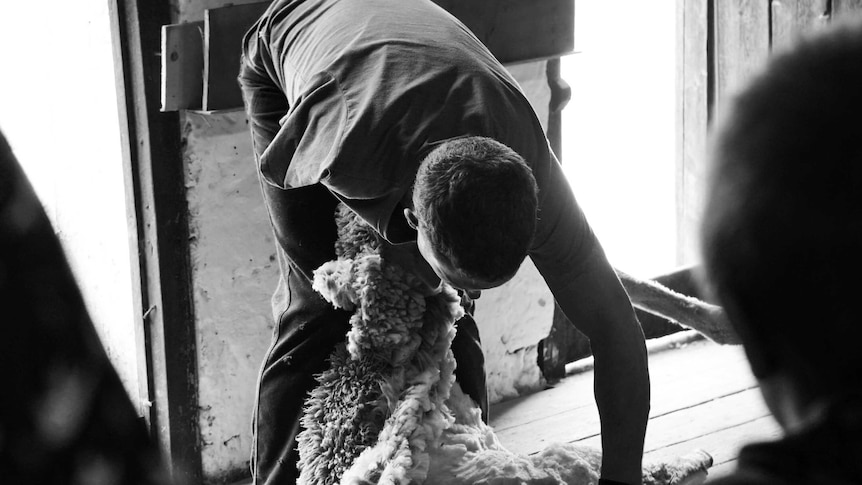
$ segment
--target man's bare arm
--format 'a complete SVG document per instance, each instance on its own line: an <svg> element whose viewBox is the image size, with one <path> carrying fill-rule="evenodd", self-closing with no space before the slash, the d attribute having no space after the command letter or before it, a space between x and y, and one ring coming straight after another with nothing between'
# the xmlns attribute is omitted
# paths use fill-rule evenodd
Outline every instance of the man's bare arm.
<svg viewBox="0 0 862 485"><path fill-rule="evenodd" d="M603 457L602 478L627 483L641 483L641 469L644 439L649 411L650 388L644 336L627 295L615 273L599 249L594 252L583 273L571 281L550 287L566 316L589 338L595 360L595 396L601 420Z"/></svg>

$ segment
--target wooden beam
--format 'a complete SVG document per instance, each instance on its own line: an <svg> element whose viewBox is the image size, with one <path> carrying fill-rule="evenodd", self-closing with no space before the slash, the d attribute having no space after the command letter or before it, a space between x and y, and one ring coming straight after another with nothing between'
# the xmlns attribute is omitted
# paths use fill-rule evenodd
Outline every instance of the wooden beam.
<svg viewBox="0 0 862 485"><path fill-rule="evenodd" d="M558 57L572 52L574 48L574 0L433 0L458 18L481 40L502 63L511 64ZM169 51L164 49L162 55L170 67L173 57L197 63L198 56L204 60L203 71L198 79L198 66L172 66L173 71L162 74L175 80L182 76L182 82L203 85L203 102L190 101L183 95L172 92L163 93L164 100L177 99L177 104L164 104L164 110L179 109L202 109L206 111L237 109L242 108L242 100L237 81L242 37L269 5L269 1L209 9L205 11L203 44L200 53L193 51L199 47L188 35L187 27L172 25L166 27L166 35L181 36L185 43L186 52ZM162 84L166 89L194 93L199 88L181 86L171 80L165 79ZM166 46L178 39L165 39Z"/></svg>
<svg viewBox="0 0 862 485"><path fill-rule="evenodd" d="M140 279L141 296L136 303L146 349L148 392L152 403L151 422L177 483L201 483L201 460L198 424L196 341L192 310L188 215L185 193L179 116L176 112L160 113L160 26L170 23L172 2L165 0L109 0L115 54L124 170L127 180L127 192L133 194L135 251L140 266L133 271Z"/></svg>
<svg viewBox="0 0 862 485"><path fill-rule="evenodd" d="M204 21L180 24L166 25L162 27L162 70L161 107L162 111L175 111L181 109L202 109L203 87L202 83L204 68L203 47Z"/></svg>
<svg viewBox="0 0 862 485"><path fill-rule="evenodd" d="M574 19L575 11L574 0L433 0L438 4L464 23L489 49L503 64L516 63L556 57L571 53L574 49Z"/></svg>
<svg viewBox="0 0 862 485"><path fill-rule="evenodd" d="M263 2L210 9L205 10L204 36L203 111L213 111L239 108L243 106L242 94L239 88L238 79L242 49L242 38L249 29L265 11L271 2Z"/></svg>
<svg viewBox="0 0 862 485"><path fill-rule="evenodd" d="M746 83L764 64L769 54L770 44L770 2L759 0L715 0L715 42L716 107L719 111L728 95Z"/></svg>

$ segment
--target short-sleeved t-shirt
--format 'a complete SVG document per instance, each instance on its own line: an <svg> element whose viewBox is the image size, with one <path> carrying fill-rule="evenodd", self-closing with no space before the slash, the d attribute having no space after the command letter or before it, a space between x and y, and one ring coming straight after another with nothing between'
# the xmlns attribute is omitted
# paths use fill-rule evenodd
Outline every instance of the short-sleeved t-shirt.
<svg viewBox="0 0 862 485"><path fill-rule="evenodd" d="M458 20L429 0L276 0L246 36L244 56L246 68L273 82L285 96L288 107L270 144L259 153L259 166L264 182L286 190L321 183L391 242L399 242L399 234L390 223L399 204L410 191L421 160L440 142L462 136L483 136L496 139L521 155L532 169L539 188L539 222L530 255L535 259L552 261L558 275L543 274L546 279L572 272L593 248L595 240L550 149L538 118L514 79L479 40Z"/></svg>

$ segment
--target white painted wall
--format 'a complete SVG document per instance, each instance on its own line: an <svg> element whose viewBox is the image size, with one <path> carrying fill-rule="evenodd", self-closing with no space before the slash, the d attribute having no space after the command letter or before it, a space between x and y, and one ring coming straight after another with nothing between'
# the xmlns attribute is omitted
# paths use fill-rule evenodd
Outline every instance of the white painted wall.
<svg viewBox="0 0 862 485"><path fill-rule="evenodd" d="M247 467L251 443L250 426L258 371L269 342L274 323L271 316L270 299L277 280L278 268L275 258L275 245L260 191L246 119L241 111L215 115L185 113L184 120L187 198L189 206L194 305L197 333L197 350L203 473L211 481L218 481L223 475Z"/></svg>
<svg viewBox="0 0 862 485"><path fill-rule="evenodd" d="M102 0L45 0L37 2L3 2L0 6L0 58L4 67L0 79L0 126L33 185L61 241L101 340L132 399L138 404L138 374L135 346L129 247L120 138L107 1Z"/></svg>

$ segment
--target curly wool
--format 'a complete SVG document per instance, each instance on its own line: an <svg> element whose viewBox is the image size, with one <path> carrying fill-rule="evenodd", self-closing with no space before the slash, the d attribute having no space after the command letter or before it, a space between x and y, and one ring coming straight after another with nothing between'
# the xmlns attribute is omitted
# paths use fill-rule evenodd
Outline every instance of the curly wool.
<svg viewBox="0 0 862 485"><path fill-rule="evenodd" d="M306 479L306 483L335 484L360 452L377 441L384 422L389 413L388 404L378 383L391 371L391 367L379 360L371 358L353 359L342 344L330 357L331 368L317 377L319 385L310 393L301 423L304 429L298 438L301 449L318 451L314 453L304 453L301 468L314 471Z"/></svg>
<svg viewBox="0 0 862 485"><path fill-rule="evenodd" d="M330 370L317 377L319 384L307 401L302 423L304 430L298 437L300 456L300 483L407 483L424 481L430 463L427 452L453 419L445 403L454 380L455 362L450 349L455 333L454 322L463 315L459 297L450 287L435 295L425 295L421 282L398 266L385 263L378 253L380 243L375 233L342 205L335 215L339 229L338 260L324 264L315 273L313 288L336 307L354 311L346 347L350 359L344 360L337 350L331 358ZM368 409L379 409L385 403L384 424L359 425L355 419ZM369 361L376 363L371 376L355 377ZM367 437L367 430L378 430L372 443ZM342 400L358 397L355 407ZM336 389L340 384L354 389Z"/></svg>

